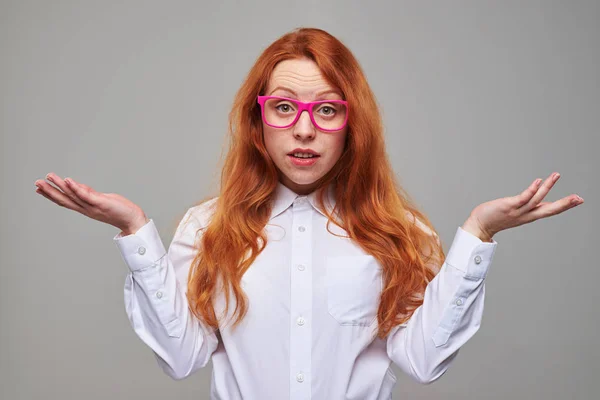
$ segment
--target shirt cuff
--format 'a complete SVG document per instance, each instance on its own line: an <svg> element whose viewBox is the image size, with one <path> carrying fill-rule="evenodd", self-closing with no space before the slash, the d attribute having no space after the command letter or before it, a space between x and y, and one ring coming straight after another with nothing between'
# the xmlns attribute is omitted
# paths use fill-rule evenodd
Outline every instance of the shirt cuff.
<svg viewBox="0 0 600 400"><path fill-rule="evenodd" d="M152 218L147 223L139 229L133 234L122 236L120 232L112 238L120 252L123 259L131 271L135 271L146 268L154 264L166 254L166 250Z"/></svg>
<svg viewBox="0 0 600 400"><path fill-rule="evenodd" d="M463 229L459 226L450 249L447 254L445 262L450 265L463 272L465 278L475 280L485 279L497 246L497 242L492 238L492 242L484 242L478 237Z"/></svg>

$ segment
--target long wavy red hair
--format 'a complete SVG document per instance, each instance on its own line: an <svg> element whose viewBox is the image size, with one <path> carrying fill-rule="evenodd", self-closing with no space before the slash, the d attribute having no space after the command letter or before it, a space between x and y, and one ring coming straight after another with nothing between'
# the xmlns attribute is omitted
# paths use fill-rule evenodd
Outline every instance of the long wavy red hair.
<svg viewBox="0 0 600 400"><path fill-rule="evenodd" d="M322 206L327 184L335 181L336 210L349 237L366 252L378 260L382 268L383 287L378 310L378 337L385 338L393 327L408 320L416 308L422 304L425 288L437 273L446 256L433 225L405 191L397 183L385 149L383 123L375 97L358 62L348 48L332 35L320 29L300 28L284 35L267 47L257 59L237 93L229 118L229 147L221 174L221 188L210 220L197 243L198 252L189 270L187 297L193 314L215 330L220 326L220 319L215 315L213 300L219 290L226 288L226 315L232 290L236 300L234 328L238 325L247 312L247 298L241 287L242 276L267 244L267 237L263 229L268 222L278 181L278 171L264 145L260 110L256 98L264 91L276 64L283 60L306 57L315 62L328 82L341 90L349 105L348 131L344 152L334 167L320 179L317 200ZM328 213L329 223L336 223L334 216Z"/></svg>

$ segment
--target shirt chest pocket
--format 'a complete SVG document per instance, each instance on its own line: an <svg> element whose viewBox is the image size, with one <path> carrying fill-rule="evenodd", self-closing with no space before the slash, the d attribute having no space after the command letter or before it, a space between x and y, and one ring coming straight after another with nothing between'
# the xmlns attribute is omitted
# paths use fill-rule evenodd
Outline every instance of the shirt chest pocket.
<svg viewBox="0 0 600 400"><path fill-rule="evenodd" d="M326 269L326 288L328 313L341 325L349 325L370 326L376 320L379 301L382 289L382 282L381 267L375 258L370 255L356 255L352 256L328 256L325 261Z"/></svg>

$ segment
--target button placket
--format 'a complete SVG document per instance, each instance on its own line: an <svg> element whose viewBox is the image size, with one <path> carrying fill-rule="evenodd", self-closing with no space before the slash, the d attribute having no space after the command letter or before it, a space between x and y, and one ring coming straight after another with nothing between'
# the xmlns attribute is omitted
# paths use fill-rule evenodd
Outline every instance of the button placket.
<svg viewBox="0 0 600 400"><path fill-rule="evenodd" d="M163 257L148 267L134 272L134 277L140 284L143 288L144 293L148 295L148 299L152 304L159 321L171 337L180 337L182 328L180 322L175 313L173 301L165 287L164 278L163 274L165 270L160 265L167 259ZM151 251L146 251L146 254L151 254Z"/></svg>
<svg viewBox="0 0 600 400"><path fill-rule="evenodd" d="M312 317L312 272L310 266L312 258L312 227L313 209L306 197L297 197L294 201L292 208L292 246L290 265L290 340L290 399L310 398L310 378L312 339L312 333L309 322Z"/></svg>
<svg viewBox="0 0 600 400"><path fill-rule="evenodd" d="M464 306L468 298L472 293L472 281L462 281L461 285L456 290L453 297L445 308L440 321L432 336L433 341L437 347L444 345L449 340L450 336L455 330L457 324L463 316L465 310Z"/></svg>

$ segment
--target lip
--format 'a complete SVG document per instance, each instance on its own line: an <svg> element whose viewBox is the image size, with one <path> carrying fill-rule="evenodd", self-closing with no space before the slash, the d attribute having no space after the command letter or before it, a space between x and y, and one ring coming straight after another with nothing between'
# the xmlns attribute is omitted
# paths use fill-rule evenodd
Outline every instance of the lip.
<svg viewBox="0 0 600 400"><path fill-rule="evenodd" d="M321 155L317 152L311 149L305 149L297 148L293 150L290 152L286 154L290 155L296 153L305 153L312 154L316 156L320 156Z"/></svg>
<svg viewBox="0 0 600 400"><path fill-rule="evenodd" d="M319 157L317 156L310 158L297 158L292 155L288 155L289 158L294 165L302 167L305 166L310 166L316 163Z"/></svg>

